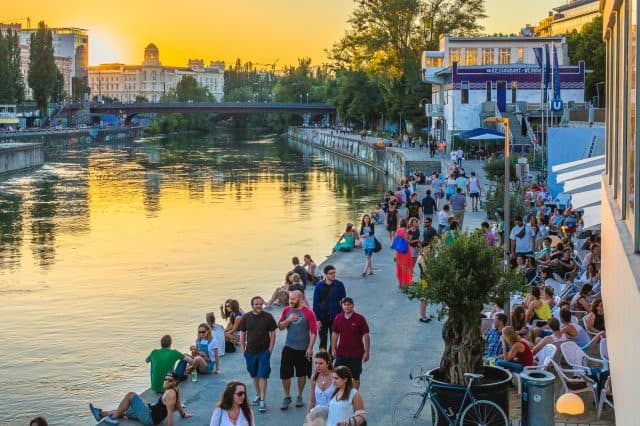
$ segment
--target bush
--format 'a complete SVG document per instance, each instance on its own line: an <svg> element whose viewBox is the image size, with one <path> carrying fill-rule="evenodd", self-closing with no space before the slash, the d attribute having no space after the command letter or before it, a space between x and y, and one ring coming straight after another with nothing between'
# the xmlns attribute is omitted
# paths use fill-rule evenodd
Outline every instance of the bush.
<svg viewBox="0 0 640 426"><path fill-rule="evenodd" d="M498 182L504 182L504 159L488 161L483 167L488 179ZM517 163L517 158L511 158L511 165L510 180L515 183L517 180L515 164Z"/></svg>

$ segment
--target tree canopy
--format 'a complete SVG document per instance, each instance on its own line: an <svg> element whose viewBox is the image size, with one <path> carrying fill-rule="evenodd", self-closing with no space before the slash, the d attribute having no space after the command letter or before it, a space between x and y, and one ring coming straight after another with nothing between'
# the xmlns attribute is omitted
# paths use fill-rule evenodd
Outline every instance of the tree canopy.
<svg viewBox="0 0 640 426"><path fill-rule="evenodd" d="M585 75L585 99L590 100L598 95L596 83L605 81L606 63L606 46L602 38L602 31L603 25L602 16L598 16L589 23L585 24L579 32L575 30L567 34L567 40L569 51L569 57L572 64L584 59L586 68L593 71ZM600 106L604 106L605 98L604 87L600 94Z"/></svg>
<svg viewBox="0 0 640 426"><path fill-rule="evenodd" d="M29 85L33 92L33 97L38 107L41 111L42 116L46 116L50 98L53 96L56 85L58 70L55 64L52 33L43 21L39 21L37 32L31 34L30 43L30 57L28 79Z"/></svg>
<svg viewBox="0 0 640 426"><path fill-rule="evenodd" d="M20 66L21 63L18 32L8 28L5 35L0 30L0 103L14 103L19 104L24 101L24 85L23 78Z"/></svg>

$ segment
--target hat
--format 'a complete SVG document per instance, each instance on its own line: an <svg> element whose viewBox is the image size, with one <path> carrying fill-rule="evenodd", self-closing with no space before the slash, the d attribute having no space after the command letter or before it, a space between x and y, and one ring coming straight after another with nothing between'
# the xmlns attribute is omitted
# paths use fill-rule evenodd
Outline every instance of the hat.
<svg viewBox="0 0 640 426"><path fill-rule="evenodd" d="M352 298L350 297L346 297L342 299L341 303L344 304L354 304L354 302Z"/></svg>

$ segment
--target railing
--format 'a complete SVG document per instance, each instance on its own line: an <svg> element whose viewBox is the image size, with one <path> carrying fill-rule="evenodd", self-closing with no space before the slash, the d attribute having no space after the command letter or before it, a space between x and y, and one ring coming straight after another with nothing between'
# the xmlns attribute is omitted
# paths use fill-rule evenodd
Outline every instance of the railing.
<svg viewBox="0 0 640 426"><path fill-rule="evenodd" d="M524 112L520 111L519 105L516 104L516 115L520 120L524 119L527 131L527 136L530 140L532 143L537 139L528 119L527 120L526 111ZM521 120L520 123L522 123Z"/></svg>

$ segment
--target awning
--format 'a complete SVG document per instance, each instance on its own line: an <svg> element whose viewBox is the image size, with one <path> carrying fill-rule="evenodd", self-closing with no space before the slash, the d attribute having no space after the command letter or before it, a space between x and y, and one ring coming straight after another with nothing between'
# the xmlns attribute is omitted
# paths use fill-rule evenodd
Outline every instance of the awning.
<svg viewBox="0 0 640 426"><path fill-rule="evenodd" d="M600 226L601 222L601 204L594 205L584 208L584 212L582 217L584 225L584 229L587 230L596 227Z"/></svg>
<svg viewBox="0 0 640 426"><path fill-rule="evenodd" d="M504 139L505 135L502 133L494 130L482 128L478 128L471 130L462 133L458 135L464 139L477 140L485 140Z"/></svg>

